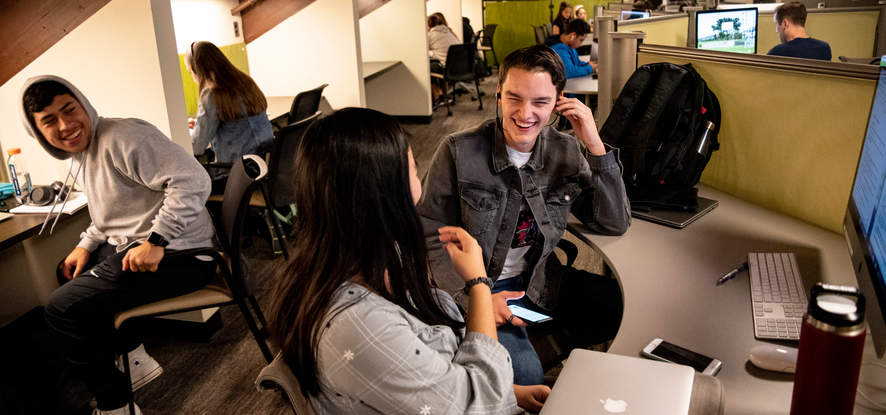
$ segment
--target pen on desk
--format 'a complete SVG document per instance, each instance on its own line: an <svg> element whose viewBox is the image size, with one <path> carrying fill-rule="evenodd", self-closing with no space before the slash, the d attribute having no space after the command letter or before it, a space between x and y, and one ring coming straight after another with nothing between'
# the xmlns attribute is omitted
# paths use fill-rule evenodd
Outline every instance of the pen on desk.
<svg viewBox="0 0 886 415"><path fill-rule="evenodd" d="M720 285L732 279L739 273L747 269L748 267L748 262L745 262L728 272L717 280L716 285Z"/></svg>

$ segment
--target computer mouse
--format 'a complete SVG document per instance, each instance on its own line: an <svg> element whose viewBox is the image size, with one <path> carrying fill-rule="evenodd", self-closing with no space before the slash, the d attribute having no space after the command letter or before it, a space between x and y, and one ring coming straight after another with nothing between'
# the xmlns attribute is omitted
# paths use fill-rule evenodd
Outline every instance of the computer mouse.
<svg viewBox="0 0 886 415"><path fill-rule="evenodd" d="M797 349L788 347L770 344L756 345L750 350L749 359L754 365L762 369L790 373L794 373L797 359Z"/></svg>

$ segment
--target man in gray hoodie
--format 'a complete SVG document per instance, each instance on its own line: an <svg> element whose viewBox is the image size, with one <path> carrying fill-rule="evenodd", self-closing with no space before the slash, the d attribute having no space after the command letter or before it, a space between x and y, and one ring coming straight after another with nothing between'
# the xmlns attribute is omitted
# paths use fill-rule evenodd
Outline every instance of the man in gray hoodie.
<svg viewBox="0 0 886 415"><path fill-rule="evenodd" d="M54 75L29 79L23 87L22 106L25 127L50 155L61 160L70 159L76 182L85 189L92 224L81 234L81 241L61 263L58 272L61 286L53 292L45 308L46 321L62 341L58 342L96 397L95 414L129 414L128 404L134 390L157 377L163 370L130 333L114 331L113 318L117 312L151 302L188 293L205 285L214 270L213 264L193 255L176 254L183 249L212 247L213 229L204 204L210 192L210 178L196 160L152 125L142 120L99 117L84 95L67 81ZM129 351L131 378L127 380L116 364L116 351Z"/></svg>

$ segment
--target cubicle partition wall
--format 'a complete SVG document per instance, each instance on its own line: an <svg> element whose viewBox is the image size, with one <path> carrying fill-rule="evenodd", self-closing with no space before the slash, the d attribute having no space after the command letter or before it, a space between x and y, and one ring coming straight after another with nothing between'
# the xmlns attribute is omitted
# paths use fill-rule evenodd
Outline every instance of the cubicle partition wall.
<svg viewBox="0 0 886 415"><path fill-rule="evenodd" d="M722 124L719 137L721 148L713 156L702 177L703 183L759 205L797 218L835 232L840 232L876 84L877 66L716 52L674 47L640 45L637 65L659 62L691 63L719 98L722 114Z"/></svg>
<svg viewBox="0 0 886 415"><path fill-rule="evenodd" d="M806 26L808 32L812 37L826 41L830 44L834 61L838 60L838 56L857 58L874 56L878 21L880 12L877 7L857 7L855 8L809 9ZM686 46L690 24L687 14L656 16L652 18L620 21L618 27L618 32L635 31L643 31L648 35L643 43L656 45L682 47ZM769 11L759 13L758 25L757 54L763 55L780 42L776 30L773 13Z"/></svg>
<svg viewBox="0 0 886 415"><path fill-rule="evenodd" d="M828 42L831 48L833 60L837 60L839 55L856 58L871 57L874 53L877 26L880 10L875 7L858 8L809 9L806 24L807 33L812 37ZM759 13L758 24L758 54L766 54L769 50L780 42L776 30L773 13Z"/></svg>
<svg viewBox="0 0 886 415"><path fill-rule="evenodd" d="M661 16L656 16L644 19L637 19L622 21L618 23L618 32L642 31L647 34L644 43L668 46L682 47L687 45L688 21L686 13Z"/></svg>

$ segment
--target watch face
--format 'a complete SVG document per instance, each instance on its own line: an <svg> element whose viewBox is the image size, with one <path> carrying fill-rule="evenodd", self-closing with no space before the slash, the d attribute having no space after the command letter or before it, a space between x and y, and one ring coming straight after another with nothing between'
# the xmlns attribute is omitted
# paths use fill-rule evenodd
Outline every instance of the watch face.
<svg viewBox="0 0 886 415"><path fill-rule="evenodd" d="M149 237L147 241L152 244L158 246L162 247L166 247L169 243L164 237L156 233L152 232L149 236Z"/></svg>

